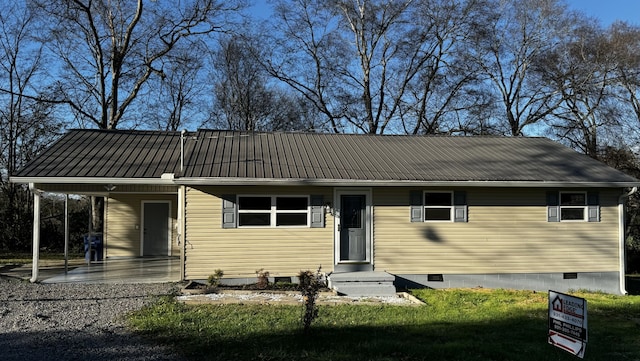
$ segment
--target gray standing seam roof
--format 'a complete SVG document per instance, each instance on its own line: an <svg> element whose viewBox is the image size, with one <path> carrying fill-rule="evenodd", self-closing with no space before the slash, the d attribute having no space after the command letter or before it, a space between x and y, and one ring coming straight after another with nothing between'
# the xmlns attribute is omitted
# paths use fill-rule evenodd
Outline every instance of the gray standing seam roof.
<svg viewBox="0 0 640 361"><path fill-rule="evenodd" d="M17 173L14 177L23 177L44 178L51 177L60 178L64 177L77 178L160 178L161 174L179 170L180 154L180 132L144 131L75 130L71 130L64 135Z"/></svg>
<svg viewBox="0 0 640 361"><path fill-rule="evenodd" d="M637 184L639 180L545 138L503 137L459 137L306 133L270 133L202 130L185 135L184 173L179 175L181 132L138 131L71 130L13 177L19 179L68 177L142 178L159 179L163 173L176 173L178 181L216 182L223 179L241 182L307 180L311 181L390 182L543 182L568 183Z"/></svg>

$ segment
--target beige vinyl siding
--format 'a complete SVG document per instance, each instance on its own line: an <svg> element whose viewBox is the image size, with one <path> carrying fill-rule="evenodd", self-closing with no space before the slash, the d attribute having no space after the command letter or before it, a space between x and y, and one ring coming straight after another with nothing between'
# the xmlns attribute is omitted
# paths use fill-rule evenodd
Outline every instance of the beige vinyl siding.
<svg viewBox="0 0 640 361"><path fill-rule="evenodd" d="M546 189L464 189L467 193L468 223L439 222L411 223L409 213L409 190L400 188L375 188L374 193L374 256L376 269L403 274L446 273L455 274L502 273L586 272L619 271L618 254L619 249L617 197L621 193L617 190L600 190L601 222L547 222Z"/></svg>
<svg viewBox="0 0 640 361"><path fill-rule="evenodd" d="M105 239L105 257L139 257L141 254L140 248L142 221L142 201L171 201L171 232L172 256L180 256L180 247L178 247L176 240L176 232L175 225L177 217L177 196L161 194L113 194L107 200L106 204Z"/></svg>
<svg viewBox="0 0 640 361"><path fill-rule="evenodd" d="M333 267L333 221L329 214L324 228L292 227L221 229L222 202L220 197L227 194L244 195L323 195L325 202L332 202L333 189L322 187L266 187L250 186L248 187L188 187L186 193L186 238L187 242L185 251L186 261L186 279L205 279L217 269L223 270L226 277L255 277L255 271L262 269L269 272L271 276L296 276L301 270L316 269L320 266L326 271L331 271Z"/></svg>

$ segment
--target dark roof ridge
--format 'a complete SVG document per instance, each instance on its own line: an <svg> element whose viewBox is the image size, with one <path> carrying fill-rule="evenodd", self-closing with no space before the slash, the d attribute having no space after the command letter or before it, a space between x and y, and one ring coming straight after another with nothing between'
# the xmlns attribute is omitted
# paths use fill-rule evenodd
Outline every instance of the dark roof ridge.
<svg viewBox="0 0 640 361"><path fill-rule="evenodd" d="M181 131L157 130L149 130L127 129L96 129L92 128L90 129L76 128L66 130L69 132L85 132L108 133L112 133L135 134L173 134L171 133L180 134Z"/></svg>
<svg viewBox="0 0 640 361"><path fill-rule="evenodd" d="M196 131L199 132L235 133L244 134L258 134L262 135L275 134L282 134L323 135L350 136L384 137L422 137L427 138L431 137L436 138L480 138L517 139L552 139L542 136L520 136L498 135L464 135L442 134L379 134L357 133L344 133L324 132L302 131L258 131L236 130L225 130L201 128Z"/></svg>

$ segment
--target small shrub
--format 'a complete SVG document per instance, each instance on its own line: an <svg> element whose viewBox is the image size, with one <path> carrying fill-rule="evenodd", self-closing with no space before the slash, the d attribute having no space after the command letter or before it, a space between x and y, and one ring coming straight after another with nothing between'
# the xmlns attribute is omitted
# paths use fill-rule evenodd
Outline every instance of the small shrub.
<svg viewBox="0 0 640 361"><path fill-rule="evenodd" d="M207 282L210 287L216 287L219 285L220 281L224 275L223 271L219 269L216 269L213 274L209 275Z"/></svg>
<svg viewBox="0 0 640 361"><path fill-rule="evenodd" d="M308 334L310 330L311 324L318 315L318 308L316 304L319 295L319 291L325 286L321 272L321 267L319 267L317 271L313 272L309 270L301 271L298 276L299 280L299 287L303 300L303 304L304 308L302 320L304 333Z"/></svg>
<svg viewBox="0 0 640 361"><path fill-rule="evenodd" d="M256 270L257 280L256 287L263 290L268 288L269 286L269 272L264 270L265 269L259 269L261 270Z"/></svg>

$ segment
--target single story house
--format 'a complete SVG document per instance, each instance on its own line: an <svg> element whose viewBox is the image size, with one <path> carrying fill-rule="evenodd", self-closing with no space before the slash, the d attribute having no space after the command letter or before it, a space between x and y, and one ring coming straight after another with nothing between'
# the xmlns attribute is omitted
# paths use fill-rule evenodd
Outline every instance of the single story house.
<svg viewBox="0 0 640 361"><path fill-rule="evenodd" d="M104 258L170 256L181 258L181 279L203 280L220 268L228 281L255 280L257 270L268 271L271 277L295 277L301 271L321 268L337 283L340 275L350 274L351 281L366 281L369 274L384 274L388 277L373 283L393 282L397 287L475 287L549 290L588 289L625 294L624 200L639 185L639 180L547 139L519 137L468 137L255 132L200 130L196 132L70 130L14 176L12 182L29 184L36 198L41 191L104 196Z"/></svg>

